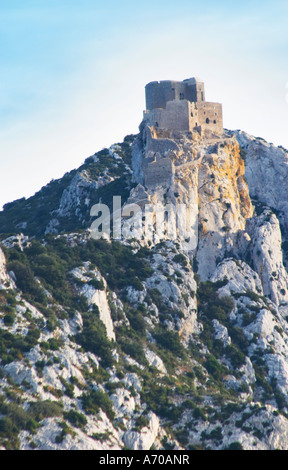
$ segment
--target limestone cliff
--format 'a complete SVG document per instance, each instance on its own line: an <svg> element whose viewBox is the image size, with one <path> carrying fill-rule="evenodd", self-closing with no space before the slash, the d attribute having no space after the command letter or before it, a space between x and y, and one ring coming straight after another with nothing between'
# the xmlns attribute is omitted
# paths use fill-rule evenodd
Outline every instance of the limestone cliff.
<svg viewBox="0 0 288 470"><path fill-rule="evenodd" d="M138 202L143 199L143 185L147 186L145 199L154 205L174 205L183 204L194 209L194 218L198 217L199 241L192 254L199 262L199 273L202 279L208 279L215 269L218 258L229 252L236 252L239 248L239 238L249 236L245 233L246 219L252 217L253 211L246 178L244 161L240 156L239 144L234 136L225 135L221 138L202 137L197 133L170 133L165 138L161 132L159 137L156 130L144 122L140 128L140 134L135 143L132 152L132 165L134 173L134 178L138 185L133 191L133 201L137 203L137 188L139 192ZM180 237L178 241L184 249L186 240ZM169 159L170 165L162 166ZM185 249L191 250L189 244Z"/></svg>
<svg viewBox="0 0 288 470"><path fill-rule="evenodd" d="M49 186L29 201L17 201L8 206L0 218L3 223L0 254L0 444L5 449L139 449L288 449L288 360L287 187L286 183L288 156L286 151L239 131L227 131L221 136L191 132L174 132L155 129L143 121L138 135L90 157L83 166L53 185L54 193ZM148 204L151 229L155 224L156 207L181 206L192 207L190 222L197 235L196 241L187 239L179 229L176 218L171 217L171 232L151 232L148 238L127 237L119 242L91 239L89 210L92 204L110 200L121 189L124 207L137 204L142 209ZM35 206L41 214L41 230L35 224ZM128 228L129 214L123 222Z"/></svg>

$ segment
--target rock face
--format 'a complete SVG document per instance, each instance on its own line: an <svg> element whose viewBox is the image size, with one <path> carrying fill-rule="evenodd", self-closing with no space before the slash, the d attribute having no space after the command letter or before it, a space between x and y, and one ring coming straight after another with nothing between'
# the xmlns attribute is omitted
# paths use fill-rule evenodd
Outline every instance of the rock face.
<svg viewBox="0 0 288 470"><path fill-rule="evenodd" d="M260 276L263 289L264 295L268 297L279 307L287 304L288 298L287 286L288 284L288 277L287 272L283 265L282 240L280 225L276 215L268 211L264 211L262 215L252 222L254 228L249 228L252 238L252 258L256 270Z"/></svg>
<svg viewBox="0 0 288 470"><path fill-rule="evenodd" d="M146 350L145 353L146 358L150 366L155 367L158 371L163 373L164 374L168 373L167 372L166 368L162 360L157 354L152 351L148 350Z"/></svg>
<svg viewBox="0 0 288 470"><path fill-rule="evenodd" d="M151 413L148 417L149 421L148 425L142 429L141 433L132 431L125 433L124 438L124 442L130 449L135 450L145 450L150 449L156 438L159 430L159 419L155 414Z"/></svg>
<svg viewBox="0 0 288 470"><path fill-rule="evenodd" d="M245 173L249 186L251 197L258 199L262 203L283 213L286 231L287 229L287 205L288 189L286 184L288 175L288 151L280 147L276 147L262 139L251 136L242 131L236 131L232 133L236 136L241 148L248 152L245 156Z"/></svg>
<svg viewBox="0 0 288 470"><path fill-rule="evenodd" d="M8 281L8 277L6 271L6 260L3 252L1 248L0 249L0 288L3 288L7 282Z"/></svg>
<svg viewBox="0 0 288 470"><path fill-rule="evenodd" d="M89 263L85 263L81 269L76 269L71 272L83 285L81 289L81 293L87 298L88 304L90 306L96 305L99 310L100 321L101 320L105 326L108 338L115 341L116 339L112 320L111 313L108 301L106 287L107 289L107 284L105 280L101 275L99 271L95 269L91 271L89 268ZM89 284L89 280L92 278L87 278L87 274L91 276L92 275L97 284L98 282L99 288L95 288L95 282L94 285Z"/></svg>
<svg viewBox="0 0 288 470"><path fill-rule="evenodd" d="M134 141L132 152L133 176L122 148L131 149L129 144L117 145L96 154L70 178L55 208L45 220L48 236L43 239L26 235L24 213L20 217L24 234L17 233L1 241L7 260L0 247L0 447L10 449L83 449L104 450L129 448L134 450L195 449L252 449L263 450L288 449L288 285L287 152L239 131L226 131L223 136L201 135L196 132L175 132L156 129L144 120ZM72 217L84 221L89 204L103 200L118 181L125 181L124 232L128 235L119 242L91 239L89 229L59 234L59 227ZM136 205L143 211L149 208L135 224L128 208ZM183 206L190 207L188 226L183 230L184 214L173 210ZM158 211L173 207L165 218L157 219ZM140 237L142 221L149 230ZM7 266L13 266L13 272L7 273Z"/></svg>
<svg viewBox="0 0 288 470"><path fill-rule="evenodd" d="M134 145L132 153L132 163L134 179L140 185L146 185L146 199L155 207L171 206L177 209L181 205L189 208L191 226L188 235L181 232L176 215L172 220L170 230L174 237L186 251L193 251L199 263L199 273L202 278L208 279L216 267L217 261L227 251L231 251L238 246L239 234L243 235L247 218L252 216L253 210L245 177L245 167L236 138L227 135L222 138L202 138L196 133L169 133L169 138L157 135L157 130L144 122L140 128L140 134ZM137 195L134 190L133 201L137 203ZM138 201L143 200L143 188ZM158 242L156 233L154 237L154 242ZM190 234L190 241L186 240ZM166 164L169 159L170 165Z"/></svg>

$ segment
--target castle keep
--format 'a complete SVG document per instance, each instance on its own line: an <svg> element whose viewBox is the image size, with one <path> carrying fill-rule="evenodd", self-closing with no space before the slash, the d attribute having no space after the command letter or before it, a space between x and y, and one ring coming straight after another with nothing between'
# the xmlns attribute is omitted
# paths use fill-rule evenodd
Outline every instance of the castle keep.
<svg viewBox="0 0 288 470"><path fill-rule="evenodd" d="M147 84L145 88L146 100L146 108L140 128L140 137L134 145L134 149L132 153L132 160L135 181L147 188L160 187L164 190L172 186L177 171L187 163L192 162L196 147L198 142L209 141L215 142L224 135L222 112L222 104L205 101L204 83L195 77L181 81L154 81Z"/></svg>
<svg viewBox="0 0 288 470"><path fill-rule="evenodd" d="M146 111L144 111L144 119L157 129L166 129L172 131L198 131L201 135L206 131L210 131L214 134L223 134L222 105L218 103L206 102L205 98L204 83L198 79L194 78L190 78L181 82L175 81L157 81L151 82L145 86L146 100Z"/></svg>

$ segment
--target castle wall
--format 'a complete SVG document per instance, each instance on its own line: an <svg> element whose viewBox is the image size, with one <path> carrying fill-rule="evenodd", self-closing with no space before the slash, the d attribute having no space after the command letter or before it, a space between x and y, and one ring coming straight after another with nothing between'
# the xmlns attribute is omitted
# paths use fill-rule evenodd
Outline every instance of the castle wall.
<svg viewBox="0 0 288 470"><path fill-rule="evenodd" d="M157 132L152 132L153 128L146 127L146 154L148 153L152 153L154 158L154 156L157 153L164 155L168 152L169 153L174 152L179 150L179 148L176 142L167 137L161 138L157 137Z"/></svg>
<svg viewBox="0 0 288 470"><path fill-rule="evenodd" d="M172 81L163 81L159 82L152 82L145 86L146 102L146 109L151 110L157 108L166 108L166 104L168 101L172 101L180 98L176 97L182 92L183 85L181 83Z"/></svg>
<svg viewBox="0 0 288 470"><path fill-rule="evenodd" d="M182 82L170 81L151 82L145 86L146 104L146 109L151 110L157 108L166 108L167 102L175 100L187 100L192 102L197 101L205 101L204 83L193 78L191 79L185 80Z"/></svg>
<svg viewBox="0 0 288 470"><path fill-rule="evenodd" d="M154 110L144 112L144 119L148 120L150 124L156 128L177 131L191 131L196 127L200 127L204 130L208 129L218 134L223 132L223 128L222 105L218 103L200 102L194 102L192 103L186 100L179 101L173 101L167 102L166 109L152 109Z"/></svg>
<svg viewBox="0 0 288 470"><path fill-rule="evenodd" d="M204 130L208 129L216 133L223 133L223 126L222 105L218 103L200 102L202 103L198 103L198 115L199 123Z"/></svg>
<svg viewBox="0 0 288 470"><path fill-rule="evenodd" d="M154 109L148 112L144 112L144 118L148 120L157 130L158 126L161 129L168 129L188 131L190 127L189 112L189 104L187 100L182 100L176 101L177 100L167 102L166 109Z"/></svg>
<svg viewBox="0 0 288 470"><path fill-rule="evenodd" d="M157 129L162 129L174 131L192 131L196 128L199 132L208 130L216 134L221 134L223 131L223 126L222 105L218 103L205 102L204 82L195 78L190 78L182 82L170 81L151 82L147 84L145 88L146 98L146 111L144 111L144 119Z"/></svg>
<svg viewBox="0 0 288 470"><path fill-rule="evenodd" d="M154 162L148 163L145 173L145 184L147 187L160 185L163 186L167 185L168 187L171 183L171 181L174 172L174 168L173 163L169 157L165 157L163 158L158 158Z"/></svg>
<svg viewBox="0 0 288 470"><path fill-rule="evenodd" d="M193 130L192 129L201 125L200 122L198 111L198 103L192 102L194 103L190 103L189 101L188 118L189 116L189 129Z"/></svg>
<svg viewBox="0 0 288 470"><path fill-rule="evenodd" d="M191 102L198 102L205 101L205 97L204 82L201 82L201 81L194 78L190 78L192 79L184 80L185 88L185 93L184 98Z"/></svg>

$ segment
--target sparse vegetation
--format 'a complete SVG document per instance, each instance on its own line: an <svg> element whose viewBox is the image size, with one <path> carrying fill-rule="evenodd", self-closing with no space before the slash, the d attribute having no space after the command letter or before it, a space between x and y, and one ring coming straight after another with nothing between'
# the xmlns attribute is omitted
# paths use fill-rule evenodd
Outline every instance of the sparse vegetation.
<svg viewBox="0 0 288 470"><path fill-rule="evenodd" d="M65 412L64 415L65 418L74 426L79 428L83 428L87 424L87 420L85 416L81 413L75 410L72 410L72 408L69 412Z"/></svg>
<svg viewBox="0 0 288 470"><path fill-rule="evenodd" d="M113 420L115 416L115 413L113 409L113 405L111 400L107 394L101 390L92 390L88 393L83 394L81 399L82 401L83 408L87 414L93 414L91 415L98 414L101 408L106 414L110 420Z"/></svg>
<svg viewBox="0 0 288 470"><path fill-rule="evenodd" d="M62 179L52 182L33 197L8 204L0 215L1 229L14 231L26 219L27 227L22 230L33 236L23 247L3 248L7 261L7 269L15 274L16 289L7 289L9 282L0 291L0 443L5 449L38 448L43 426L53 422L54 443L62 449L83 433L96 441L95 446L115 444L117 431L148 432L151 410L160 418L162 448L208 449L243 450L242 436L235 438L233 429L265 443L273 428L273 417L287 421L287 398L281 384L281 371L273 378L266 354L271 362L277 353L277 339L281 338L281 347L285 353L286 327L272 301L263 296L260 285L253 292L247 271L243 288L236 287L230 272L221 282L201 281L203 270L200 250L189 262L189 255L182 253L179 244L165 241L138 249L135 240L131 241L131 246L112 241L89 239L83 231L91 222L87 200L91 205L100 200L111 208L113 193L127 198L132 185L126 166L131 164L131 143L136 136L128 136L115 150L119 156L114 157L110 149L104 149L86 160L78 171L71 172ZM114 180L96 189L83 186L76 212L67 210L67 218L58 217L57 210L62 194L77 174L92 181L110 175ZM82 294L86 290L93 295L96 289L107 295L117 341L110 341L102 319L103 310ZM263 341L260 320L265 313L273 314L271 331ZM253 270L253 255L259 260L265 254L260 245L252 245L245 258ZM57 218L58 228L64 235L44 234L52 214ZM263 220L269 221L273 212L259 201L255 201L256 214L263 214ZM236 274L244 272L244 261L231 257ZM222 269L225 258L236 255L229 252L217 257L216 264ZM228 237L229 226L224 224L220 232L222 240ZM276 267L269 279L275 284L280 275ZM283 254L288 256L288 241L282 241ZM240 157L245 160L248 152L240 147ZM216 181L215 166L208 183ZM106 414L111 423L107 424L101 412ZM283 288L278 291L284 297L287 291ZM39 399L39 388L46 399ZM224 207L233 207L225 200ZM50 199L44 209L45 197ZM285 298L279 308L286 306ZM175 192L174 196L181 199L181 195ZM207 223L208 216L200 221Z"/></svg>

